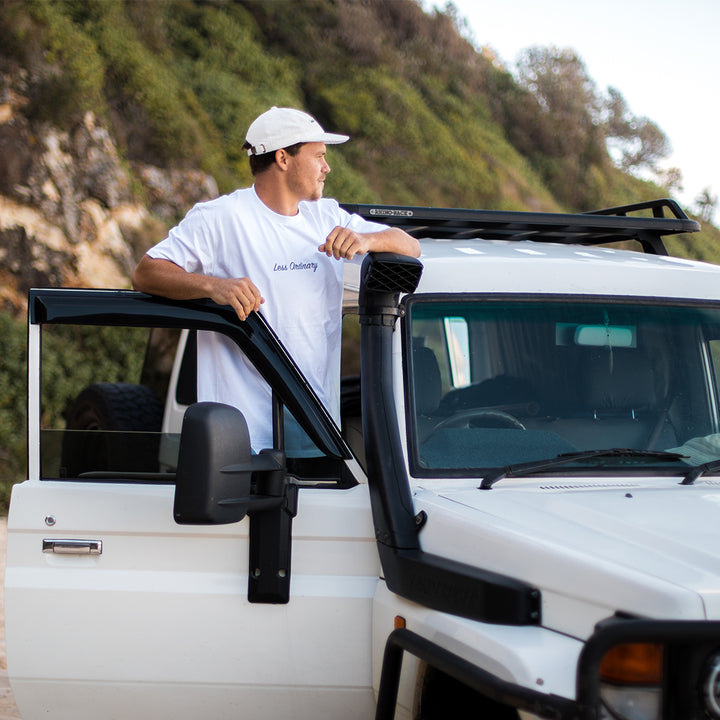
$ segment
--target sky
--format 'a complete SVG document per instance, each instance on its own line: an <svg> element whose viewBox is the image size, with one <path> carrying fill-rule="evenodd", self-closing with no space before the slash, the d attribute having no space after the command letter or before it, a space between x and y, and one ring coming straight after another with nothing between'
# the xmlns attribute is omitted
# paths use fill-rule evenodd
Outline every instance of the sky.
<svg viewBox="0 0 720 720"><path fill-rule="evenodd" d="M620 91L633 115L650 119L664 132L671 144L672 154L659 164L664 168L677 167L682 171L684 191L672 194L687 209L694 210L696 196L709 187L713 195L720 196L720 16L720 0L519 0L452 0L461 18L467 19L476 47L490 47L511 72L520 51L531 46L552 46L574 49L599 92L604 95L610 85ZM441 1L433 4L442 9L446 5Z"/></svg>

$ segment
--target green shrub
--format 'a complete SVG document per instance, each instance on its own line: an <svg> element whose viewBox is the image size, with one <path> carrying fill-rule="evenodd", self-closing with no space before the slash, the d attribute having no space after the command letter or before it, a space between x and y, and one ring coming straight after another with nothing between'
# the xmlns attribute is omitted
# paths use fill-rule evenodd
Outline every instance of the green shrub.
<svg viewBox="0 0 720 720"><path fill-rule="evenodd" d="M0 466L4 469L0 481L0 513L6 513L12 485L26 476L26 403L27 396L26 353L26 324L16 320L6 313L0 313L0 353L4 359L0 366Z"/></svg>
<svg viewBox="0 0 720 720"><path fill-rule="evenodd" d="M95 382L122 382L139 383L149 331L141 328L76 326L70 324L43 327L42 400L42 427L64 428L64 416L68 402L74 399L84 387Z"/></svg>
<svg viewBox="0 0 720 720"><path fill-rule="evenodd" d="M44 48L46 52L25 59L29 64L35 66L34 81L30 88L30 106L27 111L29 116L52 122L62 127L67 127L90 109L101 117L107 116L107 108L104 95L104 63L92 38L73 22L68 13L72 8L72 3L47 0L34 0L26 5L29 15L33 22L32 29L22 23L17 26L19 41L29 43L27 54L31 53L30 48L38 44ZM30 40L29 33L39 36Z"/></svg>
<svg viewBox="0 0 720 720"><path fill-rule="evenodd" d="M46 326L43 330L42 400L42 427L62 428L68 401L77 396L85 386L97 381L118 382L139 382L148 334L144 329L72 326ZM0 485L0 513L6 513L12 485L27 478L27 447L26 443L27 397L26 323L0 313L0 352L5 361L0 365L0 461L4 470Z"/></svg>

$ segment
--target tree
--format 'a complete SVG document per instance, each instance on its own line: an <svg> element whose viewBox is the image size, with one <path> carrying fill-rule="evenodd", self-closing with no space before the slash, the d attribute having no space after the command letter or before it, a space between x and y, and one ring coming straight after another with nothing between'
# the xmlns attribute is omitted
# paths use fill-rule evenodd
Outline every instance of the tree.
<svg viewBox="0 0 720 720"><path fill-rule="evenodd" d="M659 175L658 162L669 155L671 149L669 141L661 129L652 121L647 118L635 116L630 110L623 96L617 89L609 87L603 110L604 121L603 123L609 152L618 165L625 171L647 169Z"/></svg>
<svg viewBox="0 0 720 720"><path fill-rule="evenodd" d="M718 196L712 194L710 187L706 187L695 200L698 211L698 213L703 221L708 222L710 221L714 213L718 203Z"/></svg>
<svg viewBox="0 0 720 720"><path fill-rule="evenodd" d="M569 207L586 209L599 203L596 169L607 163L607 155L601 123L602 104L582 62L572 49L534 47L524 51L517 63L519 85L535 99L537 106L534 112L528 112L521 120L531 161L556 196Z"/></svg>
<svg viewBox="0 0 720 720"><path fill-rule="evenodd" d="M657 177L662 187L669 191L682 192L684 188L683 185L683 179L681 170L675 166L667 169L657 171Z"/></svg>
<svg viewBox="0 0 720 720"><path fill-rule="evenodd" d="M573 50L553 47L534 47L523 51L518 62L518 79L520 84L534 95L543 111L552 117L553 133L548 139L549 147L543 149L557 155L580 154L586 152L588 143L595 134L594 129L600 117L601 105L596 94L594 83L588 76L583 63Z"/></svg>

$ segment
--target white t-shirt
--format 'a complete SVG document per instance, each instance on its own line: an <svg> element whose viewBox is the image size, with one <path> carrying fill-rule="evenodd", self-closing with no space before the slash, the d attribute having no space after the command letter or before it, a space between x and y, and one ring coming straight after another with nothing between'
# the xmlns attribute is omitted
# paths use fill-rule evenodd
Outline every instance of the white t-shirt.
<svg viewBox="0 0 720 720"><path fill-rule="evenodd" d="M223 278L249 277L265 299L260 311L278 336L334 419L339 423L341 312L344 264L317 251L334 226L346 226L360 233L384 230L387 226L366 221L341 209L336 201L329 199L300 203L297 216L285 216L270 210L251 187L196 205L164 240L147 252L150 257L170 260L187 271ZM216 333L200 332L198 336L198 400L221 402L239 407L247 420L253 451L272 446L271 390L233 342Z"/></svg>

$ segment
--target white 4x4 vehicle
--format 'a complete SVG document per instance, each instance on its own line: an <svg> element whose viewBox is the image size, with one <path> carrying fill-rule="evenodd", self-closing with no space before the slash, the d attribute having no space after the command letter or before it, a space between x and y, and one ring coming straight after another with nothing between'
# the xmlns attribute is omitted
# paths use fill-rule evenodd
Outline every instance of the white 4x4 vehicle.
<svg viewBox="0 0 720 720"><path fill-rule="evenodd" d="M29 478L14 487L10 508L5 598L8 672L22 717L76 720L107 718L295 718L527 718L655 720L720 719L720 268L664 255L661 236L698 229L670 200L580 215L374 207L350 208L410 229L423 239L421 260L381 254L365 258L355 302L361 325L361 388L347 381L342 428L337 428L269 327L258 314L241 323L229 309L206 302L176 302L127 291L33 290L29 302ZM194 339L197 332L223 332L252 360L273 391L274 448L252 455L241 409L195 401ZM84 363L82 344L101 340L104 325L126 334L125 349L150 340L142 378L139 357L125 379ZM609 249L607 243L636 239L648 253ZM44 358L55 353L72 358L63 372Z"/></svg>

